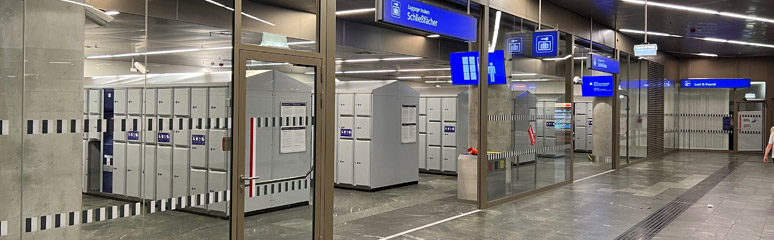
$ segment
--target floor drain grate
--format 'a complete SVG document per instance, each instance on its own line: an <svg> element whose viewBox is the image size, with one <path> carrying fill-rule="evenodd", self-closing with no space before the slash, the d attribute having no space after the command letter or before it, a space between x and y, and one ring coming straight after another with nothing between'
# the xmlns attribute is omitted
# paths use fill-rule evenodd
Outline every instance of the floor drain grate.
<svg viewBox="0 0 774 240"><path fill-rule="evenodd" d="M732 173L740 164L738 160L733 160L727 165L720 169L672 201L656 211L638 223L616 238L616 240L626 240L633 239L637 240L646 239L651 239L700 199L726 177Z"/></svg>

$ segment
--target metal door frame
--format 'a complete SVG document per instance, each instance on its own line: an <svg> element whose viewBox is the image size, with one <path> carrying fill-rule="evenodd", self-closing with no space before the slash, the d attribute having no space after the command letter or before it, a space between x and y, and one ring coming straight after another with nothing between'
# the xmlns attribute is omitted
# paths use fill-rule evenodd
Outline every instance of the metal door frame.
<svg viewBox="0 0 774 240"><path fill-rule="evenodd" d="M626 128L624 133L626 137L625 142L625 150L626 154L625 158L626 162L618 165L630 164L630 105L630 97L628 91L626 91L619 93L619 99L622 95L626 101L625 111L626 121ZM620 155L621 155L619 150L619 162L625 160ZM621 134L619 131L618 137L619 135L619 140L618 144L620 149L620 140ZM620 120L620 115L619 116L619 126L618 128L620 132L620 124L623 124ZM618 111L620 113L620 105ZM620 99L619 102L620 104Z"/></svg>
<svg viewBox="0 0 774 240"><path fill-rule="evenodd" d="M768 140L767 137L768 135L766 130L768 125L766 115L767 106L767 102L763 99L746 99L742 100L734 100L733 110L734 114L732 117L733 125L734 127L732 128L734 141L733 142L733 152L742 153L757 153L757 151L743 151L739 150L739 135L738 128L742 126L738 126L739 120L738 116L740 111L739 108L741 104L748 103L761 103L762 105L761 115L763 123L762 134L761 133L762 143L762 151L765 151Z"/></svg>

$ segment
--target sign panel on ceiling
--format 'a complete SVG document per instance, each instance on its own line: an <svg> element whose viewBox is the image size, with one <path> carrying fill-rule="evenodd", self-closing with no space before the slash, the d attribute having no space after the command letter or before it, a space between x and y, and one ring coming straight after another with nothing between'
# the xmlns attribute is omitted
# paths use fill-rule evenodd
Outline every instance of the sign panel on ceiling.
<svg viewBox="0 0 774 240"><path fill-rule="evenodd" d="M634 45L634 48L635 56L657 56L658 47L657 44L640 44L638 45Z"/></svg>
<svg viewBox="0 0 774 240"><path fill-rule="evenodd" d="M613 76L583 76L582 93L582 97L613 97Z"/></svg>
<svg viewBox="0 0 774 240"><path fill-rule="evenodd" d="M554 57L558 55L558 45L559 31L538 31L533 33L533 38L532 57Z"/></svg>
<svg viewBox="0 0 774 240"><path fill-rule="evenodd" d="M477 23L476 19L470 16L421 2L412 0L378 0L377 7L377 20L388 23L447 36L473 42L477 40Z"/></svg>
<svg viewBox="0 0 774 240"><path fill-rule="evenodd" d="M681 87L684 88L747 88L751 87L751 79L682 79L681 82Z"/></svg>
<svg viewBox="0 0 774 240"><path fill-rule="evenodd" d="M590 54L590 63L589 69L614 74L619 74L619 62L613 59L608 58L594 54Z"/></svg>
<svg viewBox="0 0 774 240"><path fill-rule="evenodd" d="M450 53L450 62L452 81L452 85L477 85L479 80L479 52L462 52L458 53ZM488 82L490 85L503 84L507 84L507 79L505 71L504 56L504 52L500 50L498 51L490 52L488 58Z"/></svg>

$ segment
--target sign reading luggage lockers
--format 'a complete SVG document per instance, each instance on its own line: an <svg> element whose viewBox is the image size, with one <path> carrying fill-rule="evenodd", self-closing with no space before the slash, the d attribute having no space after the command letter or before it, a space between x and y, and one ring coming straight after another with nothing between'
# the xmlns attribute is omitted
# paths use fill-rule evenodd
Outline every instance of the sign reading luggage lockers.
<svg viewBox="0 0 774 240"><path fill-rule="evenodd" d="M413 143L417 142L417 105L402 105L401 110L401 143Z"/></svg>
<svg viewBox="0 0 774 240"><path fill-rule="evenodd" d="M305 152L307 140L306 137L306 130L305 123L307 115L307 104L303 102L282 102L280 110L280 121L282 121L280 132L280 153L290 153Z"/></svg>
<svg viewBox="0 0 774 240"><path fill-rule="evenodd" d="M473 17L460 13L425 3L413 0L378 0L376 17L377 21L414 29L425 31L463 40L473 42L477 40L477 20Z"/></svg>

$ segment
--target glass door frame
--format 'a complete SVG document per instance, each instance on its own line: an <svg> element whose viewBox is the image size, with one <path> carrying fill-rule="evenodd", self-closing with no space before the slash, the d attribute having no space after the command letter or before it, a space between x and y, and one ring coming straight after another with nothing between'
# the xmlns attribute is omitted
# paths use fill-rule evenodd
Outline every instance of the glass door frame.
<svg viewBox="0 0 774 240"><path fill-rule="evenodd" d="M732 121L735 121L732 123L733 129L733 152L746 153L759 153L756 151L743 151L739 149L739 130L742 126L739 126L739 116L740 108L741 104L757 103L762 104L761 116L762 118L763 126L761 135L762 139L762 151L765 151L768 140L767 136L768 136L766 129L767 129L767 120L766 113L768 105L765 99L747 99L745 100L738 100L734 101Z"/></svg>
<svg viewBox="0 0 774 240"><path fill-rule="evenodd" d="M625 116L625 121L627 122L620 121L620 114L619 117L619 123L618 130L620 131L620 124L626 124L625 132L621 133L621 132L618 133L618 145L619 149L618 153L619 161L619 166L621 165L630 164L630 158L629 150L630 142L629 125L630 117L630 97L628 91L619 91L619 98L618 102L623 104L625 100ZM625 136L625 148L620 148L621 136ZM625 156L621 154L621 151L625 151ZM620 113L620 107L623 107L619 105L619 115Z"/></svg>

